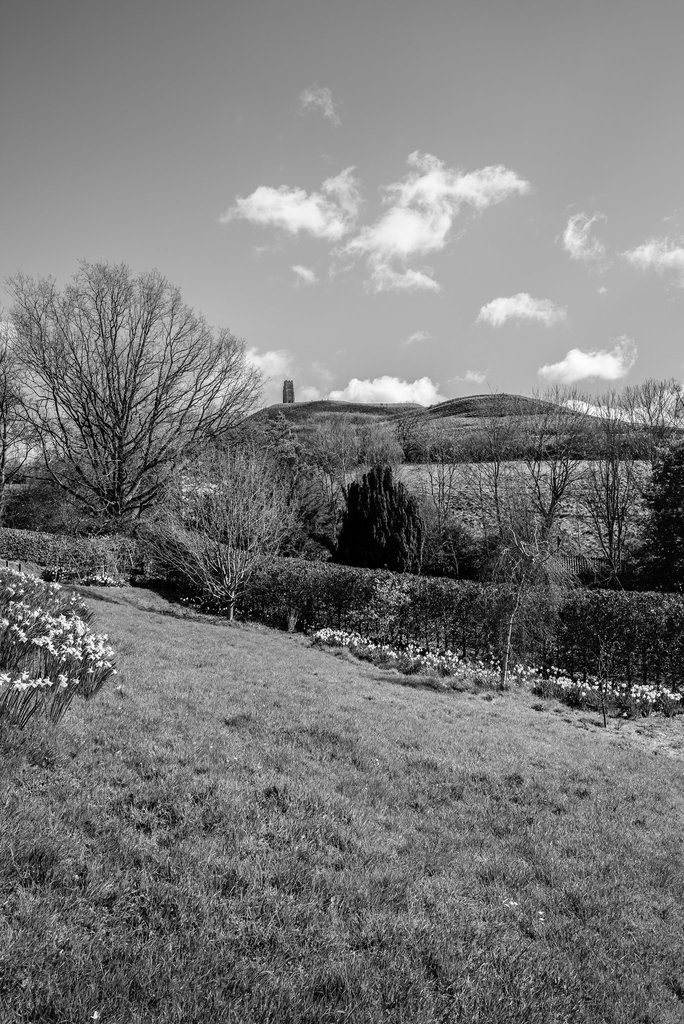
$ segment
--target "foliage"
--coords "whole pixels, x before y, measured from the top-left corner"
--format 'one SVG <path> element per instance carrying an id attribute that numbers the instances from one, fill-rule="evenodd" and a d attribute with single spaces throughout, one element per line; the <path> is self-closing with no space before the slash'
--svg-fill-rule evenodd
<path id="1" fill-rule="evenodd" d="M 89 633 L 87 622 L 89 616 L 81 600 L 74 595 L 67 597 L 57 583 L 46 583 L 31 575 L 0 568 L 0 718 L 23 728 L 36 713 L 42 712 L 54 723 L 59 721 L 76 695 L 88 700 L 97 693 L 114 671 L 112 659 L 114 653 L 105 636 Z"/>
<path id="2" fill-rule="evenodd" d="M 423 527 L 416 501 L 401 483 L 395 483 L 391 466 L 373 466 L 359 482 L 355 481 L 350 485 L 337 546 L 336 560 L 348 565 L 388 569 L 401 572 L 411 571 L 420 568 L 423 542 Z"/>

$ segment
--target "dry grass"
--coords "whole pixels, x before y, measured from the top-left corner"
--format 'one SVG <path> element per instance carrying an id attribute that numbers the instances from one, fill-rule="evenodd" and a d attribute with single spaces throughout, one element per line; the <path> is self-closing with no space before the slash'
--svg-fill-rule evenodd
<path id="1" fill-rule="evenodd" d="M 594 719 L 522 693 L 449 693 L 404 686 L 397 674 L 311 647 L 306 639 L 253 626 L 169 615 L 169 606 L 147 591 L 93 591 L 97 628 L 107 630 L 120 654 L 121 678 L 94 701 L 74 708 L 56 732 L 38 722 L 21 735 L 4 732 L 0 791 L 0 1022 L 72 1024 L 98 1017 L 102 1024 L 242 1022 L 479 1022 L 483 1024 L 577 1024 L 581 1022 L 674 1024 L 684 1019 L 682 822 L 684 789 L 678 750 L 680 723 L 658 723 L 667 740 L 654 746 L 632 729 L 600 730 Z"/>

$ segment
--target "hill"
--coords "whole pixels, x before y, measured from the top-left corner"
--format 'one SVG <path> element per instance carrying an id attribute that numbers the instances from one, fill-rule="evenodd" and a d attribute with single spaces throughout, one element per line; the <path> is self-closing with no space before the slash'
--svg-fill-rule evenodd
<path id="1" fill-rule="evenodd" d="M 317 419 L 333 417 L 341 415 L 359 418 L 375 418 L 388 420 L 408 414 L 424 411 L 422 406 L 412 403 L 355 403 L 332 400 L 328 399 L 308 402 L 278 403 L 259 410 L 249 418 L 256 420 L 276 419 L 281 415 L 290 422 L 295 423 L 311 422 Z"/>
<path id="2" fill-rule="evenodd" d="M 402 439 L 406 462 L 424 461 L 426 454 L 425 444 L 430 434 L 436 431 L 449 435 L 461 453 L 456 458 L 487 459 L 489 447 L 488 433 L 499 431 L 498 424 L 505 420 L 509 438 L 507 442 L 507 457 L 513 459 L 525 457 L 525 435 L 530 433 L 542 418 L 555 417 L 557 424 L 562 424 L 567 416 L 568 427 L 577 435 L 577 426 L 572 411 L 543 400 L 514 394 L 487 394 L 456 398 L 428 407 L 410 403 L 380 404 L 351 403 L 329 400 L 302 403 L 276 404 L 259 410 L 247 421 L 257 423 L 274 422 L 282 417 L 296 432 L 305 436 L 319 424 L 328 423 L 344 418 L 356 425 L 383 424 L 396 429 Z M 595 437 L 596 419 L 588 416 L 577 438 L 578 454 L 589 456 Z"/>
<path id="3" fill-rule="evenodd" d="M 509 394 L 487 394 L 453 399 L 431 406 L 422 406 L 416 403 L 355 403 L 330 400 L 283 404 L 279 403 L 264 408 L 253 414 L 252 419 L 274 419 L 281 415 L 291 422 L 304 422 L 323 417 L 347 416 L 372 417 L 380 419 L 391 420 L 410 415 L 438 419 L 448 417 L 474 419 L 493 416 L 520 415 L 536 415 L 548 409 L 551 404 L 542 400 Z"/>
<path id="4" fill-rule="evenodd" d="M 678 719 L 636 728 L 619 720 L 600 730 L 591 716 L 515 691 L 436 692 L 389 671 L 313 648 L 307 638 L 183 613 L 148 591 L 129 589 L 88 591 L 98 630 L 105 629 L 119 654 L 120 679 L 89 704 L 75 704 L 57 730 L 35 722 L 23 733 L 1 732 L 0 931 L 5 938 L 0 969 L 0 1018 L 10 1024 L 46 1021 L 279 1024 L 485 1022 L 492 1024 L 680 1022 L 684 995 L 681 937 L 684 930 L 683 811 Z M 655 745 L 659 732 L 670 736 L 671 746 Z"/>

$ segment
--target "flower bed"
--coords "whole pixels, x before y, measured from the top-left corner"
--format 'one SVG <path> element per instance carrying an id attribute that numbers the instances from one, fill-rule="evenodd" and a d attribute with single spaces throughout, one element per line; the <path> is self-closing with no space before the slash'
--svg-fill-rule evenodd
<path id="1" fill-rule="evenodd" d="M 603 680 L 593 677 L 574 679 L 554 667 L 546 679 L 538 673 L 533 685 L 533 691 L 543 697 L 554 697 L 573 707 L 598 710 L 605 704 L 607 710 L 628 717 L 637 717 L 659 711 L 668 716 L 684 712 L 683 694 L 663 684 L 642 684 Z"/>
<path id="2" fill-rule="evenodd" d="M 318 645 L 346 648 L 355 656 L 378 665 L 392 667 L 407 675 L 423 674 L 442 689 L 458 689 L 464 686 L 495 689 L 502 688 L 500 663 L 495 659 L 464 659 L 457 652 L 424 649 L 410 643 L 400 647 L 389 643 L 375 642 L 357 632 L 322 628 L 312 634 L 312 641 Z M 684 712 L 683 694 L 662 684 L 647 685 L 623 682 L 601 681 L 596 678 L 573 679 L 554 666 L 547 674 L 534 667 L 517 664 L 509 671 L 508 682 L 528 687 L 533 693 L 546 698 L 557 698 L 572 707 L 598 709 L 605 707 L 610 713 L 636 717 L 656 712 L 671 715 Z"/>
<path id="3" fill-rule="evenodd" d="M 53 722 L 59 721 L 76 695 L 89 700 L 115 671 L 112 660 L 114 653 L 105 636 L 91 633 L 88 627 L 90 615 L 82 599 L 75 595 L 67 595 L 57 583 L 48 583 L 26 573 L 0 568 L 0 718 L 22 728 L 37 713 L 43 713 Z"/>

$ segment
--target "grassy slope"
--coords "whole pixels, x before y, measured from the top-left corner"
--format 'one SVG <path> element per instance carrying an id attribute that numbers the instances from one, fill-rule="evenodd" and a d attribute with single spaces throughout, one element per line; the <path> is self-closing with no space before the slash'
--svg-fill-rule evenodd
<path id="1" fill-rule="evenodd" d="M 684 1019 L 684 911 L 682 751 L 674 731 L 659 754 L 631 729 L 600 731 L 584 717 L 520 694 L 445 694 L 403 686 L 397 676 L 309 646 L 307 640 L 253 626 L 170 617 L 159 598 L 129 589 L 92 598 L 99 618 L 120 651 L 121 678 L 91 704 L 75 706 L 55 733 L 41 724 L 20 735 L 0 734 L 4 754 L 0 789 L 0 1022 L 85 1022 L 98 1010 L 102 1024 L 242 1022 L 470 1022 L 514 1024 L 636 1021 L 669 1024 Z M 682 724 L 658 723 L 659 734 Z"/>

